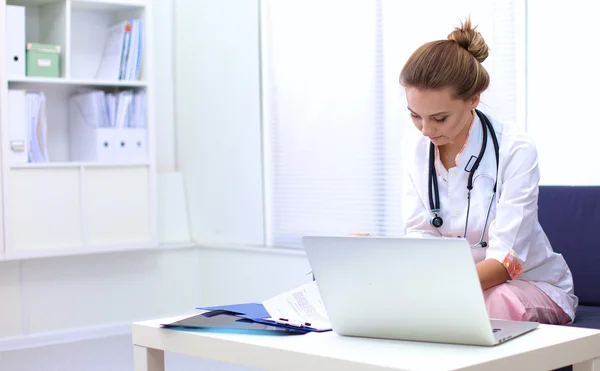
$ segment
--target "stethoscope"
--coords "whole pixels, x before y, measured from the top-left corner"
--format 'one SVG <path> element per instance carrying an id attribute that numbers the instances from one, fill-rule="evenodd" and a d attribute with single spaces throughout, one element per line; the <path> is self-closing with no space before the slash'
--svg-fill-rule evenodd
<path id="1" fill-rule="evenodd" d="M 483 229 L 479 242 L 471 247 L 474 248 L 480 247 L 484 248 L 487 247 L 487 242 L 483 241 L 493 201 L 496 195 L 499 163 L 499 144 L 493 126 L 485 114 L 476 109 L 474 110 L 480 119 L 482 127 L 483 137 L 482 145 L 478 156 L 469 172 L 469 176 L 467 186 L 468 192 L 467 197 L 468 205 L 464 233 L 463 237 L 466 238 L 467 232 L 470 208 L 470 194 L 473 187 L 473 177 L 484 155 L 487 144 L 488 130 L 491 134 L 493 142 L 496 159 L 496 177 L 491 198 L 490 199 Z M 429 157 L 429 196 L 430 208 L 433 215 L 430 221 L 431 225 L 439 229 L 443 224 L 443 219 L 439 216 L 440 208 L 439 192 L 437 180 L 437 174 L 435 168 L 435 146 L 431 142 Z"/>

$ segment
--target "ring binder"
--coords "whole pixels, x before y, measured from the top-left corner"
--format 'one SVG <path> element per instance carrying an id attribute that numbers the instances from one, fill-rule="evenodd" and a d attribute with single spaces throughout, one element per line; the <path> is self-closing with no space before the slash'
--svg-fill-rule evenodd
<path id="1" fill-rule="evenodd" d="M 6 38 L 6 73 L 9 78 L 24 77 L 26 73 L 25 56 L 26 39 L 25 36 L 26 23 L 25 16 L 26 10 L 24 6 L 10 5 L 6 5 L 5 22 L 6 34 L 11 36 Z"/>

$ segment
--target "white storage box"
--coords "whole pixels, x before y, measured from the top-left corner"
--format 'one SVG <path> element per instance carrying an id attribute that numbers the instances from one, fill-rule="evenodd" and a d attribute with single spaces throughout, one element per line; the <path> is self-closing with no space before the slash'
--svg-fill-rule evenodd
<path id="1" fill-rule="evenodd" d="M 116 146 L 114 147 L 113 160 L 120 162 L 138 163 L 147 161 L 147 132 L 145 128 L 126 128 L 122 129 L 111 129 L 116 131 L 115 138 L 116 142 Z"/>
<path id="2" fill-rule="evenodd" d="M 140 128 L 127 128 L 123 129 L 109 128 L 88 128 L 70 125 L 70 161 L 114 163 L 139 163 L 147 161 L 146 142 L 146 129 Z"/>
<path id="3" fill-rule="evenodd" d="M 147 128 L 99 128 L 87 123 L 79 110 L 72 106 L 69 110 L 69 151 L 70 161 L 112 163 L 139 163 L 146 162 L 148 157 L 147 152 Z"/>

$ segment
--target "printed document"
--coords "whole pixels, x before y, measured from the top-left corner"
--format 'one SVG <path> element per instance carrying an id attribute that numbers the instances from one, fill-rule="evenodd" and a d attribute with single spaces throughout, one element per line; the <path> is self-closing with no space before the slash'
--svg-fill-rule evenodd
<path id="1" fill-rule="evenodd" d="M 96 79 L 119 80 L 121 67 L 123 58 L 123 48 L 124 40 L 127 32 L 127 21 L 124 21 L 109 28 L 106 39 L 102 59 L 95 76 Z"/>
<path id="2" fill-rule="evenodd" d="M 327 316 L 322 299 L 315 281 L 311 282 L 262 302 L 263 305 L 271 317 L 278 320 L 283 319 L 291 322 L 310 323 L 309 327 L 321 330 L 331 329 L 331 325 Z"/>

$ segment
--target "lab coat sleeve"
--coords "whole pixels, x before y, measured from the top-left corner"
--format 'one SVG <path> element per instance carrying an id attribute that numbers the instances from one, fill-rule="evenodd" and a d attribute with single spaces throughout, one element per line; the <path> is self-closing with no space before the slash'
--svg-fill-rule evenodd
<path id="1" fill-rule="evenodd" d="M 537 222 L 537 207 L 539 178 L 538 155 L 535 146 L 530 140 L 519 140 L 519 143 L 509 150 L 504 170 L 500 174 L 502 181 L 501 187 L 498 191 L 499 197 L 496 207 L 496 216 L 489 229 L 489 247 L 486 252 L 486 258 L 496 259 L 504 265 L 508 272 L 511 279 L 519 277 L 523 272 L 523 267 L 531 264 L 526 264 L 536 246 L 532 246 L 533 240 L 530 235 Z"/>
<path id="2" fill-rule="evenodd" d="M 424 203 L 417 190 L 417 187 L 409 171 L 405 167 L 403 174 L 403 179 L 402 216 L 404 228 L 404 233 L 405 237 L 441 237 L 440 232 L 431 225 L 429 221 L 431 219 L 429 210 Z"/>

